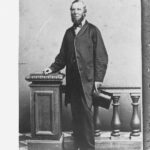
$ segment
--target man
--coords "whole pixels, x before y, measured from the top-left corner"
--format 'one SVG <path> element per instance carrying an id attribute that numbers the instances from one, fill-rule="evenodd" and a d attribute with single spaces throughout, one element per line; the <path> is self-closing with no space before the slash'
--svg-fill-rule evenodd
<path id="1" fill-rule="evenodd" d="M 72 112 L 73 124 L 73 129 L 75 140 L 77 147 L 81 150 L 95 150 L 94 132 L 93 117 L 91 107 L 92 109 L 92 93 L 94 89 L 98 92 L 98 88 L 103 85 L 102 84 L 105 74 L 108 62 L 108 58 L 106 50 L 102 39 L 101 34 L 97 27 L 88 22 L 85 18 L 87 10 L 85 5 L 83 1 L 79 0 L 76 0 L 72 2 L 70 10 L 71 12 L 71 18 L 74 25 L 68 29 L 65 34 L 63 40 L 61 48 L 59 54 L 56 56 L 55 61 L 50 67 L 45 69 L 43 73 L 48 74 L 52 72 L 56 72 L 60 70 L 66 66 L 66 104 L 70 103 Z"/>

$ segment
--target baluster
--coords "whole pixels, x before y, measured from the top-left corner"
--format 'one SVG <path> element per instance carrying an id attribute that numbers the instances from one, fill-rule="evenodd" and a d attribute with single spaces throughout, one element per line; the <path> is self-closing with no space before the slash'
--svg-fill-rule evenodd
<path id="1" fill-rule="evenodd" d="M 121 135 L 120 134 L 120 132 L 119 134 L 120 130 L 121 124 L 119 116 L 118 108 L 119 106 L 119 102 L 120 94 L 113 94 L 113 105 L 112 103 L 113 107 L 113 115 L 111 123 L 111 126 L 113 130 L 111 134 L 111 135 L 116 137 Z"/>
<path id="2" fill-rule="evenodd" d="M 101 123 L 99 115 L 99 107 L 98 106 L 94 106 L 94 115 L 93 119 L 94 123 L 95 137 L 100 136 L 101 133 L 100 129 Z"/>
<path id="3" fill-rule="evenodd" d="M 132 129 L 130 136 L 130 137 L 133 136 L 139 136 L 140 134 L 140 120 L 138 114 L 138 107 L 139 103 L 138 102 L 140 97 L 140 93 L 130 93 L 130 94 L 132 101 L 133 111 L 131 120 L 130 124 Z"/>

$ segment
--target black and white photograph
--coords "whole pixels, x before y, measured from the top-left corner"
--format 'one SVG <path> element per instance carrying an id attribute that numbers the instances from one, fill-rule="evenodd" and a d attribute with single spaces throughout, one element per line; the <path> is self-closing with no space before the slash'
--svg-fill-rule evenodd
<path id="1" fill-rule="evenodd" d="M 18 63 L 19 89 L 18 132 L 19 136 L 18 141 L 19 145 L 18 150 L 150 150 L 150 116 L 148 112 L 150 102 L 148 101 L 150 94 L 150 80 L 149 76 L 150 70 L 150 43 L 149 38 L 150 20 L 150 1 L 132 0 L 19 0 L 19 38 Z"/>

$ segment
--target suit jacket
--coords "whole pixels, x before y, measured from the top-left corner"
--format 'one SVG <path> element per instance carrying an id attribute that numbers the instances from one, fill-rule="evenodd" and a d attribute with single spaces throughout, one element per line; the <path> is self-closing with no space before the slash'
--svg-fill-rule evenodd
<path id="1" fill-rule="evenodd" d="M 65 34 L 63 40 L 61 48 L 59 54 L 56 56 L 55 61 L 50 67 L 54 73 L 62 69 L 66 66 L 66 100 L 69 104 L 70 96 L 69 90 L 72 86 L 71 85 L 71 77 L 70 77 L 72 62 L 72 58 L 75 51 L 75 55 L 79 72 L 83 89 L 84 95 L 86 99 L 87 104 L 91 109 L 92 103 L 92 93 L 94 82 L 94 81 L 98 81 L 102 82 L 104 78 L 107 67 L 108 59 L 108 57 L 104 44 L 101 34 L 97 27 L 86 21 L 86 22 L 81 29 L 77 35 L 75 35 L 74 28 L 73 26 L 68 29 Z"/>

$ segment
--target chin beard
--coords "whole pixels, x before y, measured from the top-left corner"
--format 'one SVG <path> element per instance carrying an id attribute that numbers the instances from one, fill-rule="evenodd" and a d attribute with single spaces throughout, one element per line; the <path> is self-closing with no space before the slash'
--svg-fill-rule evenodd
<path id="1" fill-rule="evenodd" d="M 82 15 L 80 19 L 76 20 L 76 19 L 72 17 L 74 16 L 71 16 L 72 22 L 77 25 L 81 24 L 81 23 L 85 17 L 85 15 Z"/>

